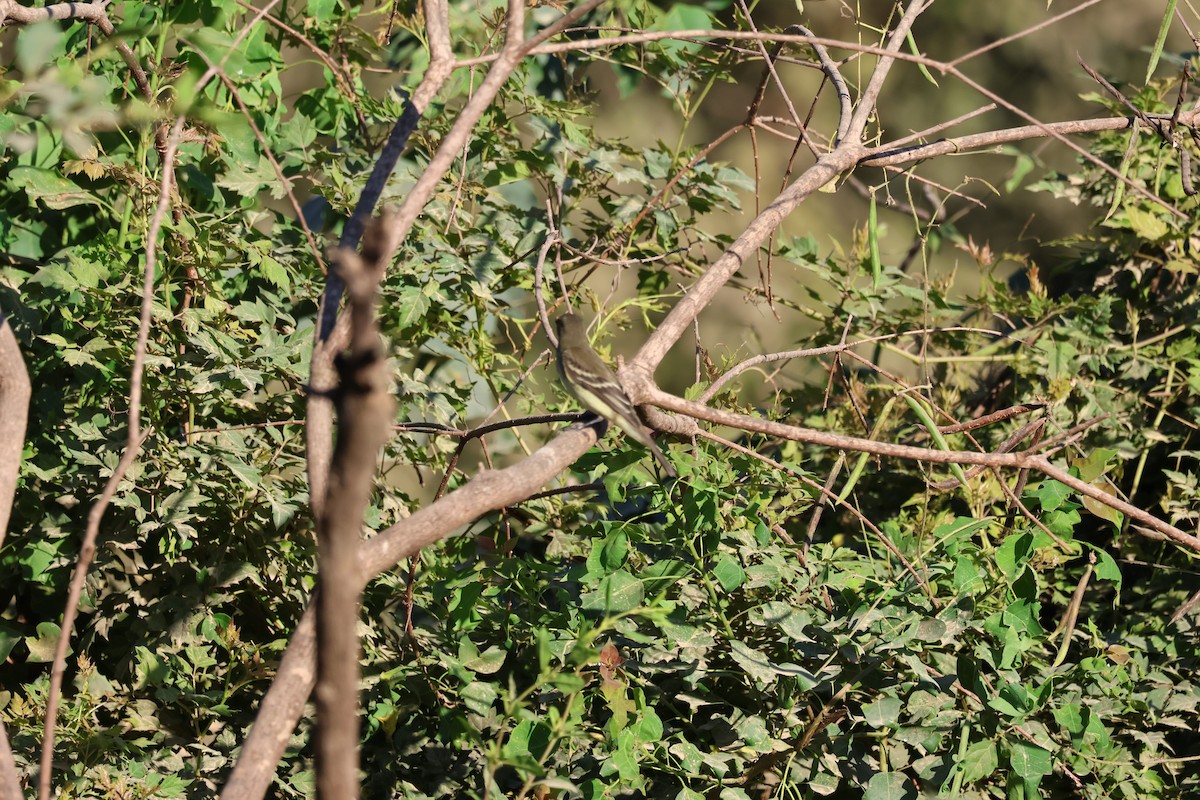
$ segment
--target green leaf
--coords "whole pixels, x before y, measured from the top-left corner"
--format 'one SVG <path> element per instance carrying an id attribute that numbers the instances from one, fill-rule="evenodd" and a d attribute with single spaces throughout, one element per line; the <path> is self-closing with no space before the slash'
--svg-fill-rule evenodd
<path id="1" fill-rule="evenodd" d="M 472 681 L 459 690 L 459 695 L 467 707 L 475 714 L 484 715 L 491 711 L 499 695 L 499 691 L 495 684 L 480 681 Z"/>
<path id="2" fill-rule="evenodd" d="M 1035 745 L 1019 742 L 1010 743 L 1009 763 L 1014 773 L 1019 777 L 1027 781 L 1035 781 L 1052 772 L 1053 768 L 1053 763 L 1051 755 L 1048 751 Z"/>
<path id="3" fill-rule="evenodd" d="M 1043 511 L 1052 511 L 1057 509 L 1072 496 L 1072 490 L 1063 484 L 1053 480 L 1046 480 L 1039 484 L 1031 494 L 1038 499 Z"/>
<path id="4" fill-rule="evenodd" d="M 595 590 L 583 593 L 581 597 L 581 607 L 585 610 L 610 614 L 629 612 L 641 606 L 644 599 L 643 583 L 623 568 L 602 579 Z"/>
<path id="5" fill-rule="evenodd" d="M 73 182 L 50 170 L 28 166 L 18 166 L 13 168 L 9 174 L 8 181 L 14 188 L 23 188 L 31 199 L 39 200 L 49 209 L 62 210 L 84 205 L 101 205 L 94 193 L 84 189 Z"/>
<path id="6" fill-rule="evenodd" d="M 263 256 L 257 265 L 261 271 L 264 278 L 283 291 L 289 291 L 291 287 L 291 280 L 285 267 L 277 260 L 269 256 Z"/>
<path id="7" fill-rule="evenodd" d="M 625 563 L 629 549 L 627 534 L 623 528 L 619 528 L 609 533 L 604 539 L 599 552 L 599 565 L 605 575 L 611 573 L 622 567 Z"/>
<path id="8" fill-rule="evenodd" d="M 1098 549 L 1091 549 L 1096 554 L 1097 562 L 1095 566 L 1095 575 L 1098 579 L 1110 581 L 1115 584 L 1119 590 L 1122 583 L 1122 575 L 1120 567 L 1112 556 L 1107 551 Z"/>
<path id="9" fill-rule="evenodd" d="M 237 458 L 231 456 L 226 458 L 225 462 L 225 466 L 247 486 L 253 490 L 257 490 L 262 483 L 262 475 L 261 471 Z"/>
<path id="10" fill-rule="evenodd" d="M 653 744 L 660 741 L 664 731 L 663 724 L 652 707 L 647 707 L 642 711 L 642 716 L 636 726 L 635 732 L 639 740 L 645 744 Z"/>
<path id="11" fill-rule="evenodd" d="M 1023 571 L 1032 552 L 1033 538 L 1030 534 L 1013 535 L 1005 539 L 995 556 L 997 566 L 1010 582 L 1016 580 Z"/>
<path id="12" fill-rule="evenodd" d="M 50 573 L 50 569 L 59 556 L 57 547 L 53 543 L 43 540 L 33 542 L 21 552 L 20 563 L 24 569 L 23 578 L 31 582 L 46 583 L 52 580 L 54 576 Z"/>
<path id="13" fill-rule="evenodd" d="M 234 37 L 230 33 L 209 27 L 203 27 L 191 32 L 187 38 L 188 43 L 205 54 L 208 63 L 221 65 L 223 73 L 233 80 L 245 79 L 260 74 L 261 70 L 255 70 L 245 55 L 246 41 L 242 40 L 236 50 L 234 46 Z"/>
<path id="14" fill-rule="evenodd" d="M 765 654 L 739 641 L 734 641 L 730 643 L 731 656 L 737 665 L 753 680 L 764 685 L 771 685 L 776 679 L 776 672 L 771 662 Z"/>
<path id="15" fill-rule="evenodd" d="M 430 298 L 420 287 L 402 287 L 393 300 L 394 308 L 398 313 L 399 331 L 404 331 L 419 324 L 431 308 Z"/>
<path id="16" fill-rule="evenodd" d="M 63 53 L 67 33 L 63 25 L 56 21 L 36 22 L 24 28 L 14 42 L 17 67 L 27 76 L 33 77 L 42 72 L 42 68 Z"/>
<path id="17" fill-rule="evenodd" d="M 1171 28 L 1178 0 L 1167 0 L 1156 38 L 1152 48 L 1146 74 L 1145 83 L 1149 83 L 1161 57 L 1167 36 Z"/>
<path id="18" fill-rule="evenodd" d="M 727 553 L 722 555 L 712 569 L 713 575 L 721 585 L 723 589 L 728 592 L 735 590 L 744 583 L 746 575 L 737 559 Z"/>
<path id="19" fill-rule="evenodd" d="M 675 3 L 666 14 L 661 17 L 650 29 L 655 30 L 666 30 L 664 31 L 707 29 L 713 25 L 713 19 L 709 12 L 702 7 L 681 3 Z"/>
<path id="20" fill-rule="evenodd" d="M 150 775 L 145 780 L 146 789 L 150 789 L 153 797 L 186 797 L 186 790 L 192 785 L 193 781 L 176 776 L 168 775 Z"/>
<path id="21" fill-rule="evenodd" d="M 463 666 L 478 674 L 491 675 L 499 671 L 505 662 L 508 653 L 494 645 L 481 653 L 477 652 L 465 652 L 460 648 L 460 660 Z"/>
<path id="22" fill-rule="evenodd" d="M 1169 233 L 1170 229 L 1165 221 L 1159 215 L 1133 206 L 1125 209 L 1125 214 L 1134 233 L 1145 240 L 1155 241 L 1164 237 Z"/>
<path id="23" fill-rule="evenodd" d="M 668 751 L 679 761 L 680 765 L 686 772 L 696 774 L 703 764 L 703 755 L 695 745 L 685 740 L 671 745 Z"/>
<path id="24" fill-rule="evenodd" d="M 963 772 L 962 780 L 968 784 L 973 783 L 994 774 L 998 767 L 998 754 L 995 742 L 988 739 L 970 744 L 959 765 Z"/>
<path id="25" fill-rule="evenodd" d="M 955 560 L 955 568 L 953 578 L 953 585 L 958 593 L 964 595 L 970 595 L 986 590 L 985 573 L 981 566 L 973 558 L 961 557 Z"/>
<path id="26" fill-rule="evenodd" d="M 513 729 L 504 745 L 503 752 L 506 758 L 512 759 L 524 756 L 531 757 L 536 760 L 543 757 L 553 737 L 551 729 L 541 722 L 533 720 L 524 720 Z"/>
<path id="27" fill-rule="evenodd" d="M 1061 707 L 1054 709 L 1053 714 L 1054 718 L 1066 731 L 1072 735 L 1076 735 L 1083 731 L 1084 726 L 1082 708 L 1078 703 L 1068 703 Z"/>
<path id="28" fill-rule="evenodd" d="M 52 662 L 61 632 L 61 628 L 57 624 L 49 622 L 41 622 L 36 627 L 37 636 L 25 639 L 25 643 L 29 653 L 30 662 L 45 663 Z M 67 654 L 73 653 L 73 647 L 68 645 Z"/>
<path id="29" fill-rule="evenodd" d="M 337 4 L 337 0 L 307 0 L 307 14 L 314 22 L 323 23 L 330 19 Z"/>
<path id="30" fill-rule="evenodd" d="M 894 772 L 877 773 L 867 782 L 863 796 L 864 800 L 910 800 L 916 797 L 915 789 L 910 782 L 902 773 Z"/>
<path id="31" fill-rule="evenodd" d="M 0 663 L 6 662 L 9 655 L 15 647 L 22 639 L 20 633 L 14 628 L 0 623 Z"/>
<path id="32" fill-rule="evenodd" d="M 863 711 L 864 719 L 868 725 L 877 728 L 898 726 L 899 716 L 903 706 L 900 699 L 893 697 L 884 697 L 864 707 Z"/>

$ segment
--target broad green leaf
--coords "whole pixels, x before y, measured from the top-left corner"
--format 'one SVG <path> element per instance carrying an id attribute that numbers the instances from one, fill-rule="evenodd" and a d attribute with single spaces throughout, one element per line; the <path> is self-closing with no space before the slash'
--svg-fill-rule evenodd
<path id="1" fill-rule="evenodd" d="M 644 588 L 642 582 L 625 570 L 621 569 L 601 579 L 595 590 L 584 592 L 581 597 L 581 607 L 585 610 L 610 614 L 628 612 L 640 607 L 644 599 Z"/>
<path id="2" fill-rule="evenodd" d="M 29 653 L 29 661 L 37 663 L 48 663 L 53 661 L 61 630 L 57 624 L 49 622 L 41 622 L 36 626 L 37 636 L 25 638 L 25 643 Z M 69 643 L 67 651 L 69 655 L 74 649 Z"/>
<path id="3" fill-rule="evenodd" d="M 963 774 L 963 783 L 970 784 L 983 779 L 995 773 L 998 767 L 998 755 L 995 743 L 989 739 L 970 744 L 960 763 Z"/>
<path id="4" fill-rule="evenodd" d="M 66 32 L 60 23 L 53 21 L 46 21 L 29 25 L 23 28 L 20 36 L 15 37 L 14 45 L 17 65 L 22 72 L 31 77 L 40 74 L 43 67 L 63 53 L 66 36 Z"/>
<path id="5" fill-rule="evenodd" d="M 1010 743 L 1009 763 L 1015 775 L 1026 780 L 1036 780 L 1051 773 L 1053 769 L 1053 763 L 1050 752 L 1035 745 L 1019 742 Z"/>
<path id="6" fill-rule="evenodd" d="M 508 654 L 497 646 L 493 645 L 477 655 L 463 659 L 463 666 L 479 674 L 490 675 L 498 672 L 505 662 Z"/>
<path id="7" fill-rule="evenodd" d="M 772 664 L 765 654 L 739 641 L 732 641 L 730 645 L 732 658 L 743 671 L 753 680 L 766 685 L 772 684 L 776 679 L 776 672 Z"/>
<path id="8" fill-rule="evenodd" d="M 1157 214 L 1151 211 L 1146 211 L 1136 207 L 1129 207 L 1124 210 L 1133 231 L 1140 237 L 1149 241 L 1155 241 L 1164 237 L 1169 233 L 1169 228 L 1165 221 Z"/>
<path id="9" fill-rule="evenodd" d="M 642 743 L 651 744 L 656 743 L 661 740 L 664 730 L 663 724 L 652 707 L 648 707 L 643 710 L 641 719 L 636 727 L 636 734 Z"/>
<path id="10" fill-rule="evenodd" d="M 9 655 L 17 644 L 23 639 L 17 630 L 4 624 L 0 624 L 0 662 L 6 662 Z"/>
<path id="11" fill-rule="evenodd" d="M 16 166 L 9 173 L 8 180 L 14 188 L 23 188 L 31 199 L 39 200 L 50 209 L 63 210 L 82 205 L 101 205 L 95 195 L 51 170 L 25 166 Z"/>
<path id="12" fill-rule="evenodd" d="M 326 22 L 332 15 L 333 11 L 337 6 L 337 0 L 307 0 L 307 14 L 316 22 Z"/>
<path id="13" fill-rule="evenodd" d="M 713 575 L 725 591 L 730 592 L 742 585 L 746 576 L 738 560 L 729 554 L 723 554 L 713 568 Z"/>
<path id="14" fill-rule="evenodd" d="M 863 796 L 864 800 L 913 800 L 916 796 L 915 790 L 911 783 L 902 773 L 894 772 L 877 773 L 867 782 Z"/>
<path id="15" fill-rule="evenodd" d="M 499 694 L 499 690 L 494 684 L 481 681 L 472 681 L 459 691 L 459 695 L 468 708 L 475 714 L 485 715 L 491 710 Z"/>
<path id="16" fill-rule="evenodd" d="M 616 528 L 606 536 L 599 551 L 599 565 L 605 574 L 611 573 L 622 567 L 625 563 L 629 548 L 627 534 L 623 528 Z"/>
<path id="17" fill-rule="evenodd" d="M 903 705 L 900 699 L 893 697 L 885 697 L 863 707 L 863 716 L 868 725 L 876 728 L 897 726 L 899 717 Z"/>

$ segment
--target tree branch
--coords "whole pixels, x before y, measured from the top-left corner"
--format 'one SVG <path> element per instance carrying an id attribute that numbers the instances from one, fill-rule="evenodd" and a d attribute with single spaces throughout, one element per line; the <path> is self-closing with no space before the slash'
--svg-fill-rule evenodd
<path id="1" fill-rule="evenodd" d="M 140 425 L 142 386 L 154 298 L 154 280 L 157 268 L 158 236 L 169 208 L 174 185 L 174 155 L 185 118 L 181 117 L 176 120 L 164 153 L 158 205 L 148 229 L 139 324 L 130 378 L 128 425 L 125 448 L 101 495 L 91 507 L 83 540 L 72 577 L 52 667 L 48 691 L 38 788 L 39 800 L 49 800 L 57 713 L 73 627 L 86 576 L 94 555 L 102 518 L 121 481 L 137 456 L 148 432 L 143 433 Z"/>
<path id="2" fill-rule="evenodd" d="M 649 393 L 642 396 L 642 401 L 697 419 L 779 438 L 842 450 L 858 451 L 928 463 L 955 464 L 978 464 L 986 466 L 1036 470 L 1080 493 L 1120 512 L 1180 544 L 1200 553 L 1200 538 L 1187 533 L 1128 503 L 1118 499 L 1054 466 L 1045 456 L 1026 452 L 1010 453 L 989 453 L 970 451 L 937 450 L 858 438 L 771 421 L 711 408 L 700 403 L 679 398 L 653 388 Z"/>
<path id="3" fill-rule="evenodd" d="M 522 502 L 547 485 L 597 442 L 594 427 L 572 425 L 525 459 L 501 470 L 481 472 L 463 486 L 364 542 L 359 550 L 359 569 L 354 588 L 359 591 L 375 578 L 427 546 L 460 531 L 483 514 Z M 316 667 L 315 614 L 311 603 L 288 644 L 278 672 L 261 704 L 260 711 L 247 738 L 235 766 L 221 794 L 221 800 L 256 800 L 265 794 L 313 686 Z"/>
<path id="4" fill-rule="evenodd" d="M 350 300 L 351 342 L 349 356 L 338 360 L 340 383 L 335 393 L 340 431 L 331 466 L 329 490 L 322 516 L 318 520 L 318 555 L 317 632 L 318 640 L 316 757 L 318 798 L 325 800 L 355 800 L 358 796 L 359 685 L 357 624 L 360 599 L 357 559 L 364 514 L 372 493 L 380 449 L 389 438 L 396 405 L 387 390 L 387 361 L 374 317 L 379 284 L 385 269 L 377 245 L 384 222 L 378 221 L 368 232 L 362 257 L 344 248 L 335 255 L 335 268 L 347 287 Z"/>
<path id="5" fill-rule="evenodd" d="M 425 0 L 424 8 L 430 51 L 430 65 L 421 83 L 410 98 L 377 160 L 354 210 L 343 229 L 339 246 L 353 250 L 357 248 L 367 220 L 371 217 L 401 156 L 423 113 L 453 71 L 454 63 L 450 45 L 447 0 Z M 333 446 L 333 406 L 327 396 L 336 383 L 333 357 L 346 346 L 345 329 L 337 330 L 337 312 L 344 286 L 342 278 L 335 273 L 326 275 L 326 286 L 321 300 L 310 365 L 309 395 L 307 401 L 306 456 L 310 503 L 314 516 L 319 517 L 323 510 Z"/>

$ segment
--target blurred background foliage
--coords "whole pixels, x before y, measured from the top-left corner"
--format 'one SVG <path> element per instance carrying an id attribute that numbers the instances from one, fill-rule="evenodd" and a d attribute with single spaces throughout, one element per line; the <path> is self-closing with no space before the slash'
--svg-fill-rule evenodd
<path id="1" fill-rule="evenodd" d="M 612 435 L 563 478 L 575 488 L 493 514 L 372 584 L 364 598 L 365 796 L 806 797 L 1192 797 L 1198 790 L 1195 612 L 1172 618 L 1199 585 L 1193 559 L 1047 481 L 1029 478 L 1018 515 L 994 474 L 947 493 L 926 489 L 950 471 L 857 458 L 752 436 L 737 441 L 782 463 L 782 469 L 708 441 L 670 445 L 685 480 L 660 486 L 641 450 Z M 427 64 L 416 3 L 382 7 L 314 0 L 277 7 L 264 23 L 238 3 L 123 4 L 117 33 L 149 68 L 156 98 L 188 119 L 159 276 L 143 409 L 150 436 L 105 521 L 68 667 L 70 688 L 60 719 L 56 781 L 66 797 L 215 797 L 314 583 L 303 457 L 304 390 L 321 270 L 299 221 L 330 242 L 353 207 L 379 148 Z M 1018 402 L 1044 402 L 1048 436 L 1102 413 L 1111 415 L 1061 457 L 1082 476 L 1191 531 L 1195 524 L 1197 351 L 1193 214 L 1181 223 L 1058 145 L 1033 142 L 996 154 L 937 159 L 914 173 L 986 201 L 982 208 L 873 169 L 810 200 L 701 318 L 700 349 L 681 343 L 660 378 L 668 388 L 696 393 L 737 360 L 763 351 L 935 327 L 999 328 L 1005 335 L 951 330 L 859 350 L 890 375 L 849 360 L 789 364 L 780 372 L 748 372 L 714 399 L 718 405 L 859 436 L 936 446 L 898 390 L 908 380 L 938 422 L 962 420 Z M 687 171 L 699 149 L 742 120 L 763 67 L 754 52 L 666 42 L 527 60 L 484 119 L 388 273 L 381 310 L 400 410 L 367 526 L 383 529 L 435 497 L 461 431 L 485 419 L 571 409 L 547 368 L 532 293 L 535 256 L 548 231 L 547 198 L 566 243 L 603 261 L 561 256 L 604 355 L 624 354 L 783 183 L 794 140 L 742 132 Z M 5 31 L 0 300 L 24 347 L 36 391 L 12 527 L 0 553 L 0 706 L 22 771 L 33 771 L 56 626 L 87 511 L 121 451 L 147 225 L 157 196 L 156 109 L 137 97 L 113 44 L 81 25 L 52 24 Z M 1118 113 L 1075 64 L 1076 51 L 1149 111 L 1173 107 L 1179 66 L 1164 59 L 1155 84 L 1139 88 L 1162 15 L 1160 3 L 1109 2 L 980 56 L 967 71 L 1038 119 L 1055 120 Z M 913 32 L 918 50 L 948 59 L 1015 33 L 1063 9 L 1030 2 L 932 5 Z M 982 103 L 952 80 L 898 64 L 880 101 L 884 141 L 956 117 Z M 803 21 L 818 35 L 874 44 L 887 10 L 815 0 L 750 4 L 760 29 Z M 585 22 L 624 30 L 747 27 L 737 4 L 613 1 Z M 1177 151 L 1126 131 L 1080 142 L 1186 211 Z M 427 114 L 384 199 L 403 199 L 487 66 L 459 70 Z M 468 447 L 446 488 L 462 484 L 481 463 L 512 463 L 553 433 L 541 427 L 515 428 Z M 452 2 L 456 56 L 490 52 L 501 34 L 503 2 Z M 313 790 L 306 722 L 294 739 L 271 796 L 307 796 Z M 821 81 L 813 66 L 780 63 L 780 73 L 802 115 Z M 818 490 L 830 474 L 850 504 L 815 513 Z M 1013 421 L 975 433 L 979 447 L 994 449 L 1017 427 Z M 961 127 L 979 131 L 1021 122 L 996 111 Z M 831 130 L 833 102 L 826 86 L 811 127 Z M 561 9 L 538 2 L 529 18 L 547 25 Z M 844 67 L 854 85 L 870 72 L 866 58 Z M 220 64 L 225 79 L 195 88 L 210 63 Z M 787 118 L 780 94 L 770 91 L 766 113 Z M 444 435 L 406 429 L 413 421 L 444 427 Z M 1062 625 L 1082 583 L 1076 622 Z"/>

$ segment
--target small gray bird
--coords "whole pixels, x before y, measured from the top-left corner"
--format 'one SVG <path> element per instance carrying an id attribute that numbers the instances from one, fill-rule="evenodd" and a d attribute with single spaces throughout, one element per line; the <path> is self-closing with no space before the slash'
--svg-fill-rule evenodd
<path id="1" fill-rule="evenodd" d="M 591 347 L 587 339 L 584 322 L 579 316 L 569 313 L 557 318 L 556 327 L 558 337 L 557 366 L 561 381 L 582 406 L 623 430 L 632 438 L 649 449 L 670 478 L 678 477 L 676 471 L 638 416 L 630 400 L 612 371 Z"/>

